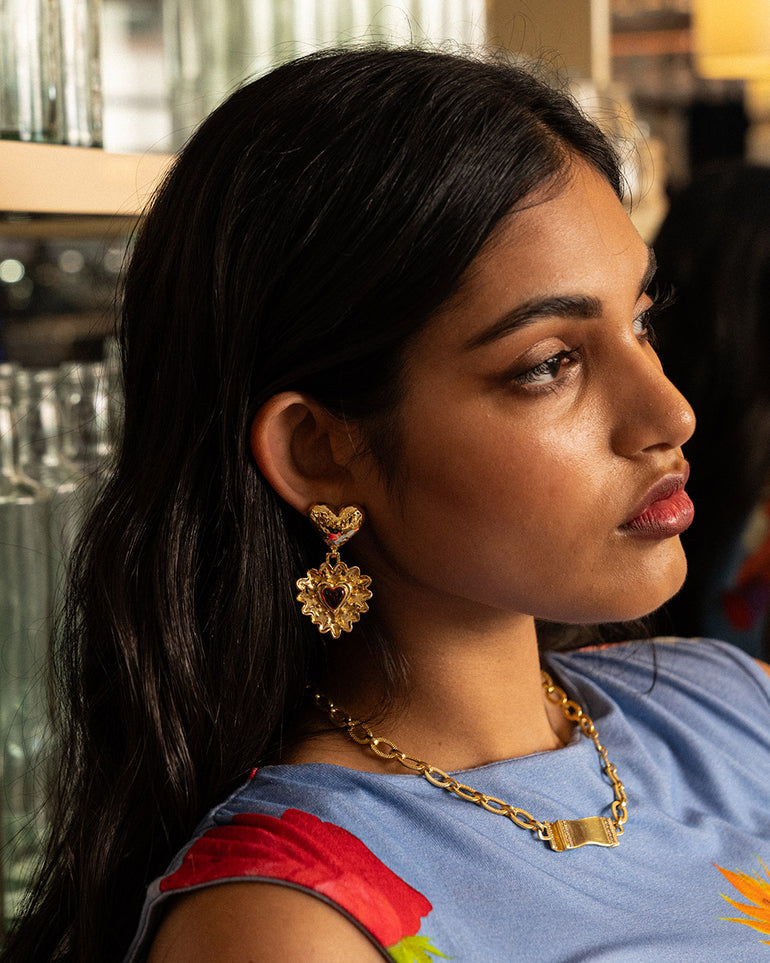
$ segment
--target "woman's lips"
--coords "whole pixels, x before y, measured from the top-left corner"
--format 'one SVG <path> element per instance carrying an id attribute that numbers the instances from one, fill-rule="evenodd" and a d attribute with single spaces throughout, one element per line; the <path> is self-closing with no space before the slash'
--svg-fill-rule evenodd
<path id="1" fill-rule="evenodd" d="M 694 515 L 694 508 L 691 500 L 684 489 L 689 473 L 688 468 L 681 473 L 669 474 L 663 477 L 650 488 L 635 509 L 631 518 L 620 526 L 621 530 L 636 538 L 655 540 L 669 538 L 680 534 L 691 525 Z"/>

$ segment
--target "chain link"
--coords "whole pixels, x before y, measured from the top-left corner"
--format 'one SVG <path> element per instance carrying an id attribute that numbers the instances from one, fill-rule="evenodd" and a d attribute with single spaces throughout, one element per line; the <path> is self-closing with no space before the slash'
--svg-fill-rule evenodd
<path id="1" fill-rule="evenodd" d="M 420 775 L 433 785 L 452 793 L 461 799 L 478 805 L 490 813 L 507 817 L 519 827 L 534 832 L 543 840 L 550 840 L 550 824 L 538 820 L 529 813 L 498 798 L 486 795 L 460 782 L 439 768 L 403 752 L 389 739 L 375 735 L 365 723 L 351 718 L 341 706 L 336 705 L 325 695 L 316 692 L 314 699 L 316 706 L 327 714 L 335 726 L 346 731 L 353 741 L 367 747 L 379 757 L 387 761 L 395 761 L 405 768 Z M 563 689 L 556 685 L 550 675 L 542 670 L 542 683 L 549 701 L 560 707 L 567 719 L 577 724 L 585 735 L 593 741 L 614 791 L 614 800 L 611 807 L 612 822 L 618 835 L 622 835 L 627 815 L 628 802 L 624 786 L 617 774 L 616 767 L 609 761 L 606 748 L 602 745 L 593 722 L 577 703 L 569 699 Z"/>
<path id="2" fill-rule="evenodd" d="M 575 720 L 585 735 L 592 739 L 603 763 L 604 770 L 608 777 L 613 788 L 615 799 L 612 804 L 611 809 L 613 816 L 612 822 L 618 835 L 623 835 L 623 826 L 628 819 L 627 808 L 628 801 L 624 786 L 618 776 L 616 766 L 609 761 L 607 751 L 600 741 L 598 733 L 592 720 L 574 701 L 570 700 L 564 690 L 555 684 L 550 675 L 542 669 L 541 674 L 544 689 L 549 700 L 560 707 L 569 718 L 566 707 L 576 710 Z"/>

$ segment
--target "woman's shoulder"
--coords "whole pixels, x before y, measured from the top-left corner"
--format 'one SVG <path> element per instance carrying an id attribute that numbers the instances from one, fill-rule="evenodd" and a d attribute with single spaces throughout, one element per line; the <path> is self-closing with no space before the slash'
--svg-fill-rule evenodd
<path id="1" fill-rule="evenodd" d="M 733 680 L 739 685 L 748 685 L 766 696 L 770 693 L 766 677 L 770 667 L 758 661 L 730 643 L 710 638 L 687 638 L 672 636 L 660 636 L 655 638 L 633 640 L 581 647 L 571 651 L 550 653 L 549 657 L 558 665 L 580 672 L 584 671 L 599 679 L 617 679 L 625 676 L 639 680 L 642 675 L 651 675 L 664 681 L 669 675 L 682 681 L 706 685 Z"/>
<path id="2" fill-rule="evenodd" d="M 312 959 L 322 963 L 366 963 L 384 959 L 382 953 L 353 921 L 332 904 L 295 888 L 267 883 L 240 883 L 234 882 L 193 891 L 178 898 L 169 910 L 153 942 L 147 963 L 188 963 L 191 959 L 203 963 L 240 963 L 244 960 L 271 963 L 275 960 Z"/>
<path id="3" fill-rule="evenodd" d="M 739 723 L 742 718 L 749 725 L 770 721 L 770 676 L 760 663 L 729 643 L 705 638 L 690 639 L 670 637 L 657 638 L 587 647 L 563 653 L 551 653 L 548 660 L 583 697 L 605 696 L 628 713 L 647 712 L 654 708 L 671 711 L 685 719 L 703 716 Z"/>
<path id="4" fill-rule="evenodd" d="M 384 949 L 414 937 L 431 908 L 430 902 L 401 877 L 402 867 L 386 865 L 357 835 L 337 824 L 300 809 L 276 804 L 269 789 L 250 792 L 248 784 L 208 817 L 189 846 L 173 862 L 168 872 L 150 886 L 137 935 L 126 962 L 142 962 L 152 944 L 151 961 L 254 959 L 327 959 L 320 952 L 313 956 L 315 929 L 335 938 L 341 948 L 350 947 L 350 956 L 334 956 L 334 960 L 383 958 Z M 269 938 L 274 955 L 254 955 L 249 943 L 261 939 L 261 927 L 279 925 L 282 932 Z M 227 936 L 227 925 L 239 929 L 244 916 L 250 918 L 242 937 Z M 199 955 L 185 956 L 191 939 L 206 948 Z M 193 937 L 187 932 L 189 919 L 194 919 L 200 933 Z M 370 955 L 354 952 L 357 947 L 365 947 Z M 312 908 L 313 926 L 306 912 L 307 905 Z"/>

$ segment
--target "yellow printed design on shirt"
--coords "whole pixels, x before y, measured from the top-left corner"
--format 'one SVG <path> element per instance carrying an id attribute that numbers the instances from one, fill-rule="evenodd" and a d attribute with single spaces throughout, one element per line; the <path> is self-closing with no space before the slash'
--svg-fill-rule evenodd
<path id="1" fill-rule="evenodd" d="M 729 904 L 748 918 L 734 917 L 721 917 L 727 921 L 740 923 L 750 927 L 764 934 L 770 934 L 770 872 L 763 861 L 757 856 L 759 862 L 768 878 L 766 882 L 759 874 L 755 876 L 736 871 L 732 872 L 714 864 L 722 874 L 742 896 L 751 901 L 751 903 L 740 903 L 724 894 L 720 894 Z M 770 946 L 770 940 L 763 940 L 759 941 Z"/>

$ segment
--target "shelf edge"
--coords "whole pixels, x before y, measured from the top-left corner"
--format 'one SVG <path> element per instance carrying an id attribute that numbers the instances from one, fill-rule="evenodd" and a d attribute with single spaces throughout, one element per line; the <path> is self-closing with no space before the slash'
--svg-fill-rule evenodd
<path id="1" fill-rule="evenodd" d="M 0 141 L 0 210 L 39 213 L 139 215 L 174 159 L 171 155 L 146 153 L 142 154 L 115 154 L 92 148 Z"/>

